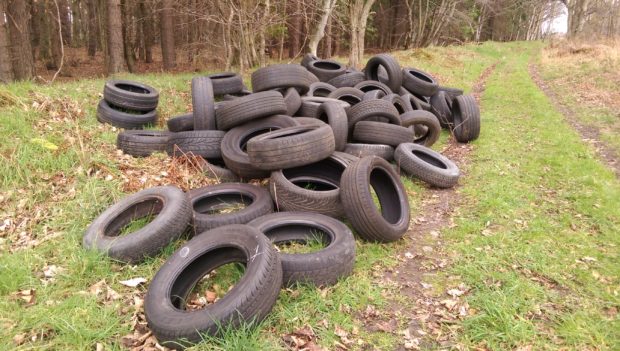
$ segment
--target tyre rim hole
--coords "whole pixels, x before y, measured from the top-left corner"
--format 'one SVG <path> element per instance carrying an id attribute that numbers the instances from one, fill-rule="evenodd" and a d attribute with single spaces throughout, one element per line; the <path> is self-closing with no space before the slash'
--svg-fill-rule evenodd
<path id="1" fill-rule="evenodd" d="M 337 190 L 338 186 L 330 182 L 317 179 L 304 179 L 303 178 L 292 181 L 293 184 L 299 187 L 307 190 L 316 191 L 328 191 Z"/>
<path id="2" fill-rule="evenodd" d="M 339 97 L 338 100 L 344 101 L 345 102 L 352 106 L 362 101 L 361 100 L 359 97 L 352 95 L 347 94 Z"/>
<path id="3" fill-rule="evenodd" d="M 314 90 L 313 95 L 315 97 L 327 97 L 331 92 L 331 91 L 325 88 L 319 88 Z"/>
<path id="4" fill-rule="evenodd" d="M 120 214 L 103 229 L 104 236 L 113 237 L 128 235 L 143 228 L 152 222 L 163 209 L 163 201 L 157 198 L 153 198 L 142 201 L 131 206 Z"/>
<path id="5" fill-rule="evenodd" d="M 323 61 L 316 61 L 311 64 L 316 68 L 326 70 L 338 70 L 342 68 L 341 65 L 340 65 L 336 63 Z"/>
<path id="6" fill-rule="evenodd" d="M 124 84 L 120 83 L 122 84 L 115 84 L 116 87 L 122 90 L 128 91 L 133 93 L 146 94 L 150 94 L 149 90 L 133 85 L 128 84 Z"/>
<path id="7" fill-rule="evenodd" d="M 301 254 L 319 251 L 329 245 L 333 241 L 328 232 L 320 228 L 312 227 L 307 225 L 294 223 L 296 224 L 285 224 L 271 228 L 265 231 L 265 235 L 271 239 L 277 251 L 284 254 Z"/>
<path id="8" fill-rule="evenodd" d="M 244 194 L 236 193 L 232 193 L 228 194 L 221 194 L 210 196 L 200 198 L 193 202 L 194 211 L 202 214 L 211 215 L 227 214 L 240 211 L 252 204 L 253 198 Z"/>
<path id="9" fill-rule="evenodd" d="M 447 166 L 437 158 L 430 155 L 428 153 L 417 150 L 413 150 L 412 153 L 417 157 L 425 162 L 434 166 L 438 168 L 445 169 L 447 169 Z"/>
<path id="10" fill-rule="evenodd" d="M 240 143 L 240 147 L 243 152 L 247 152 L 247 142 L 254 137 L 260 135 L 271 132 L 272 131 L 280 129 L 279 127 L 272 127 L 270 128 L 266 128 L 257 130 L 250 133 L 249 133 L 241 138 Z"/>
<path id="11" fill-rule="evenodd" d="M 384 219 L 391 224 L 395 224 L 402 218 L 401 197 L 399 190 L 391 176 L 386 170 L 379 168 L 374 168 L 370 174 L 370 193 L 373 199 L 373 203 Z"/>
<path id="12" fill-rule="evenodd" d="M 426 75 L 420 72 L 412 70 L 408 71 L 414 76 L 426 82 L 433 83 L 434 83 L 432 79 Z"/>
<path id="13" fill-rule="evenodd" d="M 280 133 L 269 138 L 272 139 L 277 139 L 289 137 L 306 133 L 315 128 L 304 128 L 302 129 L 292 130 Z"/>

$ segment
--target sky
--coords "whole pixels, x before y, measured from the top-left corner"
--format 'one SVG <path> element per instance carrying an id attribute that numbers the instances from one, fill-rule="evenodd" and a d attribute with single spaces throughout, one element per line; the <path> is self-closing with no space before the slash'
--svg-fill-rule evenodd
<path id="1" fill-rule="evenodd" d="M 568 25 L 567 24 L 568 20 L 567 11 L 564 9 L 560 15 L 554 19 L 543 23 L 543 32 L 547 32 L 549 28 L 551 32 L 558 33 L 566 33 Z"/>

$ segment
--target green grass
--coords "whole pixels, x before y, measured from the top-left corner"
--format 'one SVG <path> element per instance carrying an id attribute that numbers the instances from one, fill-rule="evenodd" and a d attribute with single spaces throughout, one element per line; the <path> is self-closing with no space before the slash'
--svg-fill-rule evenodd
<path id="1" fill-rule="evenodd" d="M 456 227 L 441 231 L 454 264 L 436 278 L 439 291 L 456 277 L 472 288 L 465 298 L 476 312 L 458 325 L 457 342 L 470 349 L 481 345 L 498 351 L 532 344 L 533 349 L 619 349 L 619 324 L 613 309 L 618 307 L 620 186 L 609 170 L 600 164 L 527 76 L 527 62 L 541 51 L 540 43 L 490 44 L 396 52 L 403 65 L 418 67 L 440 76 L 442 84 L 470 89 L 480 73 L 499 60 L 482 99 L 483 129 L 461 183 L 462 204 L 455 212 Z M 168 157 L 160 153 L 143 159 L 121 157 L 115 150 L 116 129 L 95 122 L 95 110 L 105 80 L 98 79 L 44 86 L 26 82 L 0 87 L 0 138 L 5 141 L 0 146 L 0 225 L 11 220 L 0 236 L 0 349 L 91 350 L 100 342 L 109 350 L 121 349 L 121 337 L 131 333 L 132 297 L 145 291 L 146 285 L 133 289 L 118 282 L 137 277 L 150 279 L 181 242 L 173 243 L 158 256 L 136 266 L 127 266 L 81 247 L 82 236 L 89 223 L 108 206 L 122 197 L 127 186 L 122 177 L 147 179 L 133 188 L 145 187 L 161 174 Z M 306 285 L 283 289 L 271 314 L 262 324 L 224 332 L 221 338 L 207 338 L 195 350 L 286 349 L 280 336 L 311 325 L 320 345 L 332 350 L 339 341 L 335 325 L 349 333 L 354 342 L 389 351 L 402 341 L 401 335 L 366 330 L 358 314 L 370 305 L 381 311 L 394 299 L 415 309 L 416 303 L 398 295 L 395 287 L 382 282 L 385 269 L 399 264 L 396 255 L 413 242 L 409 239 L 390 244 L 358 243 L 354 274 L 332 287 L 322 289 Z M 191 109 L 189 90 L 191 74 L 123 76 L 150 84 L 160 90 L 159 128 L 164 128 L 166 119 Z M 427 190 L 423 183 L 404 177 L 415 217 Z M 110 300 L 89 293 L 89 288 L 102 280 L 122 297 Z M 36 302 L 29 307 L 13 294 L 24 289 L 36 289 Z M 46 337 L 17 346 L 12 343 L 14 335 L 43 333 Z M 214 281 L 221 287 L 235 280 L 236 272 L 218 271 Z M 43 277 L 42 271 L 51 264 L 62 268 L 52 281 Z M 434 149 L 442 150 L 448 137 L 445 132 Z M 24 243 L 37 246 L 21 249 Z M 486 228 L 492 235 L 480 235 Z"/>
<path id="2" fill-rule="evenodd" d="M 312 231 L 307 239 L 303 241 L 296 241 L 279 243 L 275 243 L 275 245 L 279 251 L 279 252 L 289 254 L 302 254 L 315 252 L 320 250 L 324 248 L 325 244 L 324 239 L 326 234 L 318 231 Z"/>

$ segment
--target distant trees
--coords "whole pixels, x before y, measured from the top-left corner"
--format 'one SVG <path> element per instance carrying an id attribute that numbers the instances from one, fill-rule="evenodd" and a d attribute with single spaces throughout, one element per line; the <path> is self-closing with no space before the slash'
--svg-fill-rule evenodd
<path id="1" fill-rule="evenodd" d="M 203 1 L 195 0 L 0 0 L 0 82 L 33 78 L 36 66 L 58 71 L 61 61 L 61 46 L 81 49 L 90 57 L 103 57 L 108 74 L 141 68 L 140 62 L 160 64 L 162 69 L 169 70 L 179 65 L 193 67 L 216 66 L 228 69 L 235 67 L 241 70 L 265 64 L 271 59 L 297 59 L 308 51 L 327 58 L 336 55 L 348 56 L 350 65 L 359 66 L 366 50 L 381 51 L 476 41 L 536 40 L 543 36 L 542 24 L 555 16 L 565 7 L 569 17 L 569 35 L 615 36 L 620 34 L 620 0 L 223 0 Z M 60 74 L 69 74 L 67 64 Z"/>

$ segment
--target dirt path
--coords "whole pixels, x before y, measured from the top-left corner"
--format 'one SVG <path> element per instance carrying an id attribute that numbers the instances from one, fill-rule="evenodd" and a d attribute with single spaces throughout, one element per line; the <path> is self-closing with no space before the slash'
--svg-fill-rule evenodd
<path id="1" fill-rule="evenodd" d="M 535 64 L 529 64 L 529 74 L 537 85 L 551 101 L 559 112 L 563 114 L 568 123 L 579 132 L 583 141 L 592 145 L 600 158 L 613 170 L 618 178 L 620 178 L 620 158 L 617 153 L 600 139 L 600 131 L 595 127 L 584 124 L 580 122 L 575 112 L 570 107 L 563 104 L 555 92 L 545 83 L 540 74 L 538 68 Z"/>
<path id="2" fill-rule="evenodd" d="M 468 308 L 462 302 L 451 298 L 445 291 L 439 291 L 431 285 L 438 271 L 444 269 L 449 262 L 447 253 L 445 253 L 441 231 L 453 226 L 452 216 L 461 201 L 457 187 L 449 189 L 429 188 L 425 193 L 424 198 L 414 211 L 411 228 L 406 237 L 408 245 L 400 256 L 401 264 L 385 273 L 384 279 L 386 284 L 396 284 L 400 294 L 412 301 L 413 305 L 405 308 L 396 300 L 392 301 L 390 309 L 377 318 L 366 318 L 365 324 L 369 329 L 400 333 L 404 338 L 399 350 L 432 348 L 436 346 L 445 347 L 450 346 L 452 338 L 442 326 L 452 324 Z M 457 143 L 452 138 L 442 153 L 457 163 L 462 172 L 462 177 L 467 177 L 466 172 L 469 156 L 473 149 L 472 145 Z M 494 71 L 496 63 L 486 69 L 477 80 L 472 91 L 478 102 L 485 89 L 486 80 Z M 408 327 L 404 330 L 396 330 L 399 320 L 404 322 Z"/>

